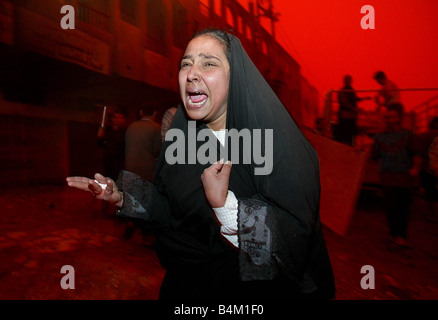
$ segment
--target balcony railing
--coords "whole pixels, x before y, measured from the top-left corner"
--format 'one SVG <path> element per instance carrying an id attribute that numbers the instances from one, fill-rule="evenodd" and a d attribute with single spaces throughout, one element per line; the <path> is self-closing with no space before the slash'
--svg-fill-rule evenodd
<path id="1" fill-rule="evenodd" d="M 413 109 L 416 115 L 416 122 L 415 124 L 417 133 L 428 131 L 427 130 L 430 122 L 433 118 L 438 116 L 438 95 L 435 96 L 418 105 Z"/>
<path id="2" fill-rule="evenodd" d="M 110 21 L 110 15 L 101 11 L 97 10 L 90 6 L 81 2 L 77 2 L 77 13 L 78 19 L 87 23 L 97 28 L 101 29 L 105 31 L 109 31 Z"/>
<path id="3" fill-rule="evenodd" d="M 412 109 L 412 111 L 406 114 L 408 119 L 406 123 L 414 133 L 420 133 L 426 131 L 429 122 L 433 117 L 438 116 L 438 94 L 432 98 L 424 102 Z M 358 126 L 372 131 L 376 130 L 381 120 L 378 119 L 378 111 L 366 111 L 360 110 L 358 120 Z M 327 125 L 336 121 L 334 120 L 335 116 L 333 104 L 339 102 L 333 96 L 341 90 L 330 90 L 326 95 L 324 109 L 324 119 Z M 397 91 L 419 92 L 432 91 L 438 91 L 438 88 L 405 88 L 403 89 L 397 89 Z M 376 93 L 381 91 L 379 90 L 374 89 L 370 90 L 353 90 L 357 93 L 368 93 L 372 92 Z"/>

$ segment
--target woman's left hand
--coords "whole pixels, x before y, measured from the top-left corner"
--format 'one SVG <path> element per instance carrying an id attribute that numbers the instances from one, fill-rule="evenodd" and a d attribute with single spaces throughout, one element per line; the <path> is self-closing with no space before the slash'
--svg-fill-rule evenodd
<path id="1" fill-rule="evenodd" d="M 215 163 L 208 168 L 203 171 L 205 172 L 201 175 L 201 179 L 207 199 L 209 202 L 212 208 L 220 208 L 224 206 L 227 197 L 229 184 L 229 179 L 232 165 L 230 161 L 223 163 L 223 160 Z"/>

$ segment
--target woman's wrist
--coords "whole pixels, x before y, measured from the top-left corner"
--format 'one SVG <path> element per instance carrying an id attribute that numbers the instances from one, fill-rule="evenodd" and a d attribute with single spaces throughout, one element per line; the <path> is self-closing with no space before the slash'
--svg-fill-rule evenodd
<path id="1" fill-rule="evenodd" d="M 120 191 L 118 191 L 120 198 L 120 200 L 114 204 L 116 205 L 116 206 L 120 208 L 123 206 L 123 193 Z"/>

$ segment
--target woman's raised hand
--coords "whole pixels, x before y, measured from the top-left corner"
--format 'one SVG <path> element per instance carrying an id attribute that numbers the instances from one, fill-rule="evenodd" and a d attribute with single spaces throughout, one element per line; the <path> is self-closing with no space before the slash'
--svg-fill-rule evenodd
<path id="1" fill-rule="evenodd" d="M 213 164 L 208 168 L 204 170 L 203 174 L 201 175 L 201 179 L 207 199 L 212 207 L 213 208 L 220 208 L 224 206 L 228 193 L 229 181 L 232 165 L 230 161 L 225 162 L 225 164 L 222 160 Z"/>
<path id="2" fill-rule="evenodd" d="M 68 186 L 76 188 L 81 190 L 90 192 L 98 199 L 104 200 L 117 206 L 121 207 L 123 203 L 123 195 L 118 189 L 115 183 L 112 179 L 105 177 L 97 172 L 94 176 L 95 180 L 85 177 L 67 177 L 66 179 Z M 102 185 L 106 185 L 106 187 L 102 187 Z"/>

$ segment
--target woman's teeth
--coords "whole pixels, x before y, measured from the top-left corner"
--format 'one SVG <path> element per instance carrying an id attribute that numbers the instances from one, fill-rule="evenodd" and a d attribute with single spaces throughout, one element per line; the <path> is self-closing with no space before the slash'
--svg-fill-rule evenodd
<path id="1" fill-rule="evenodd" d="M 195 106 L 199 106 L 204 103 L 207 98 L 207 95 L 196 92 L 197 93 L 189 94 L 189 101 L 191 105 Z"/>

